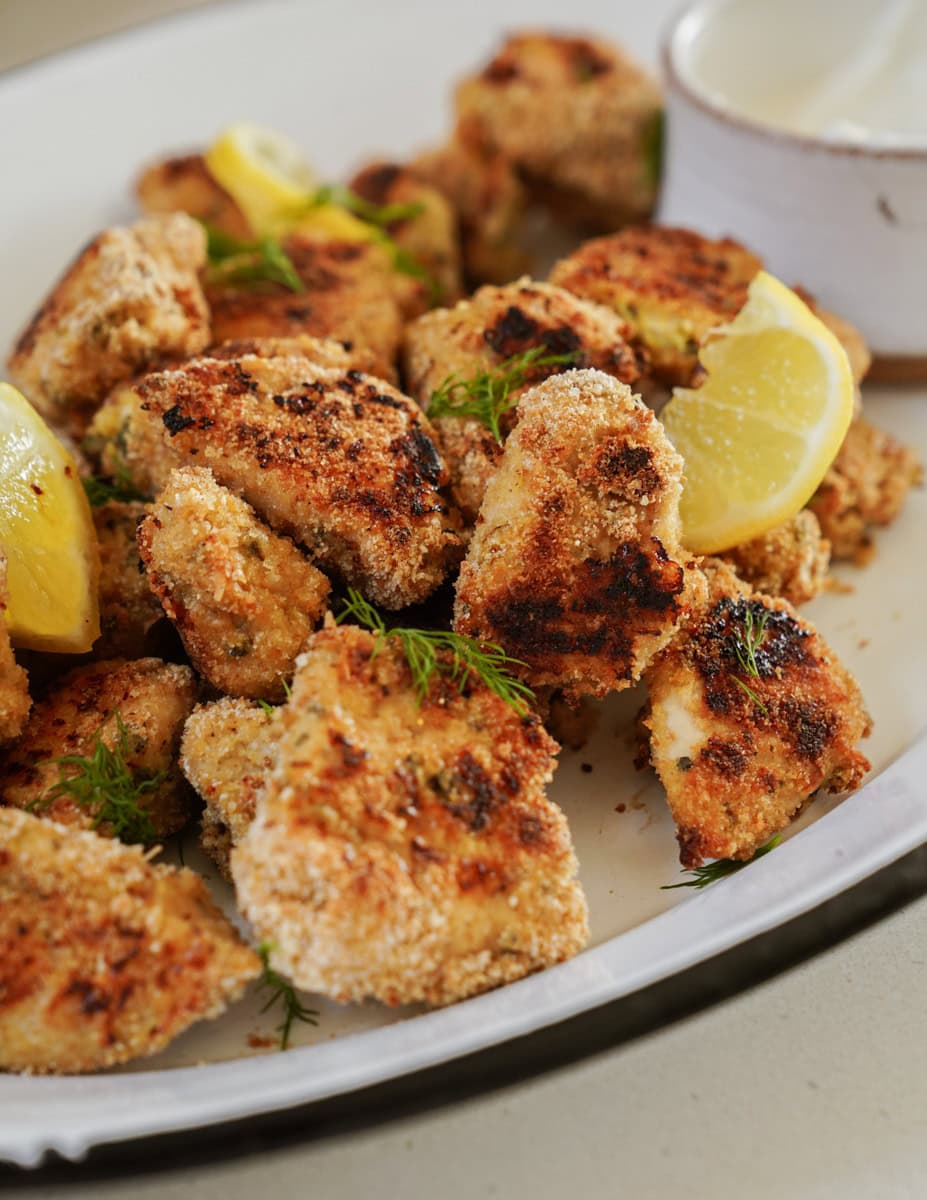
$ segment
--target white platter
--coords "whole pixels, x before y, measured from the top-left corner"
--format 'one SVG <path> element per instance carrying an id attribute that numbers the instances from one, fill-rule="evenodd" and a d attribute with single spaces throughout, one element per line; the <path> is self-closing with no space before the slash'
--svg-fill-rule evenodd
<path id="1" fill-rule="evenodd" d="M 675 839 L 657 784 L 633 771 L 628 725 L 640 697 L 625 696 L 603 709 L 592 741 L 581 753 L 564 753 L 552 793 L 570 817 L 592 915 L 592 948 L 572 962 L 450 1009 L 427 1014 L 325 1004 L 318 1030 L 300 1027 L 296 1048 L 284 1054 L 253 1044 L 275 1024 L 251 995 L 220 1021 L 197 1026 L 156 1059 L 91 1078 L 0 1077 L 0 1159 L 33 1166 L 50 1150 L 77 1159 L 92 1145 L 214 1123 L 335 1095 L 504 1041 L 630 993 L 808 910 L 927 840 L 927 743 L 916 738 L 927 725 L 927 653 L 921 597 L 927 593 L 927 495 L 915 495 L 902 521 L 879 538 L 877 561 L 867 570 L 841 572 L 852 593 L 827 595 L 806 610 L 859 678 L 877 724 L 867 748 L 879 776 L 843 804 L 817 801 L 777 852 L 702 893 L 659 890 L 679 878 Z M 482 56 L 502 30 L 521 24 L 563 26 L 563 4 L 522 0 L 446 7 L 420 0 L 365 5 L 325 1 L 220 6 L 91 45 L 0 78 L 0 271 L 0 346 L 4 349 L 65 263 L 96 229 L 133 214 L 127 185 L 138 165 L 164 151 L 201 145 L 228 122 L 247 117 L 280 127 L 303 142 L 320 169 L 335 177 L 374 151 L 400 154 L 440 137 L 447 123 L 449 82 Z M 674 3 L 587 2 L 570 5 L 569 25 L 616 35 L 643 57 L 656 62 L 657 36 Z M 872 391 L 865 398 L 874 419 L 927 452 L 927 393 Z"/>

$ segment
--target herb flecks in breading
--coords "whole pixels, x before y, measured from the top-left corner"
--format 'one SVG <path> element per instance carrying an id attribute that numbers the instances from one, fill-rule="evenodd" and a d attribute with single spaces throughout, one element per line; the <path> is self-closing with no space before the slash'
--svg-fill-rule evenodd
<path id="1" fill-rule="evenodd" d="M 508 358 L 492 370 L 481 371 L 469 379 L 462 379 L 457 375 L 449 375 L 432 395 L 428 407 L 429 418 L 444 416 L 472 417 L 487 427 L 499 445 L 503 441 L 500 419 L 518 403 L 518 396 L 512 395 L 525 384 L 533 371 L 540 368 L 566 365 L 575 362 L 575 353 L 551 354 L 541 345 Z"/>
<path id="2" fill-rule="evenodd" d="M 508 657 L 497 644 L 478 642 L 474 639 L 448 631 L 415 629 L 402 627 L 388 628 L 379 612 L 354 589 L 349 589 L 347 602 L 337 620 L 339 624 L 350 618 L 376 634 L 378 647 L 384 641 L 394 637 L 400 640 L 419 700 L 423 701 L 435 676 L 447 678 L 463 693 L 472 675 L 520 714 L 527 713 L 533 693 L 529 687 L 510 674 L 509 667 L 522 665 L 519 661 Z"/>

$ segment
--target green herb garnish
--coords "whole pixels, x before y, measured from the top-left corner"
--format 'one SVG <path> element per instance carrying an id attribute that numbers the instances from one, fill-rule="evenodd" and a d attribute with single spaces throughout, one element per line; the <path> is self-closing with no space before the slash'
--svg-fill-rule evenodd
<path id="1" fill-rule="evenodd" d="M 753 607 L 747 602 L 744 614 L 744 637 L 736 637 L 734 644 L 734 653 L 741 670 L 752 678 L 761 679 L 761 674 L 755 657 L 763 642 L 770 613 L 764 609 L 760 618 L 755 618 Z M 735 683 L 765 715 L 768 711 L 766 706 L 749 685 L 739 678 L 732 676 Z"/>
<path id="2" fill-rule="evenodd" d="M 672 885 L 663 885 L 661 890 L 670 890 L 687 887 L 704 888 L 719 879 L 737 872 L 759 858 L 767 854 L 781 842 L 781 835 L 777 834 L 757 850 L 749 860 L 720 859 L 682 873 L 692 875 L 694 878 Z"/>
<path id="3" fill-rule="evenodd" d="M 108 823 L 114 836 L 126 843 L 149 845 L 158 838 L 149 813 L 142 805 L 142 798 L 157 791 L 167 777 L 167 771 L 152 773 L 132 770 L 128 764 L 130 754 L 129 733 L 118 711 L 114 713 L 117 731 L 116 747 L 112 749 L 104 743 L 98 730 L 91 753 L 86 756 L 68 755 L 49 760 L 61 768 L 59 781 L 29 806 L 31 810 L 43 811 L 59 798 L 66 797 L 92 816 L 91 830 Z"/>
<path id="4" fill-rule="evenodd" d="M 269 998 L 260 1010 L 262 1015 L 278 1003 L 283 1004 L 283 1019 L 276 1029 L 280 1036 L 280 1049 L 284 1051 L 288 1047 L 292 1025 L 297 1021 L 317 1026 L 319 1022 L 319 1012 L 303 1005 L 299 999 L 293 986 L 270 965 L 270 954 L 273 948 L 273 942 L 262 942 L 257 949 L 263 964 L 263 971 L 257 985 L 259 991 L 271 990 Z"/>
<path id="5" fill-rule="evenodd" d="M 643 153 L 646 175 L 650 184 L 655 187 L 659 184 L 662 173 L 665 131 L 665 119 L 663 111 L 655 114 L 644 130 L 643 139 Z"/>
<path id="6" fill-rule="evenodd" d="M 537 368 L 569 364 L 576 360 L 575 352 L 551 355 L 542 345 L 508 358 L 492 370 L 481 371 L 469 379 L 462 379 L 457 375 L 449 375 L 431 396 L 427 410 L 429 417 L 447 416 L 472 417 L 487 427 L 501 446 L 503 440 L 500 425 L 502 416 L 516 406 L 519 397 L 511 395 L 525 384 L 530 374 Z"/>
<path id="7" fill-rule="evenodd" d="M 327 184 L 320 187 L 314 194 L 310 203 L 310 208 L 331 204 L 349 211 L 364 222 L 383 229 L 394 223 L 415 218 L 424 212 L 424 205 L 419 202 L 400 204 L 377 205 L 367 200 L 348 188 L 337 184 Z"/>
<path id="8" fill-rule="evenodd" d="M 388 629 L 380 613 L 355 589 L 349 589 L 344 608 L 336 619 L 339 624 L 350 618 L 376 634 L 376 653 L 383 642 L 394 638 L 399 640 L 411 672 L 419 703 L 424 701 L 433 678 L 439 676 L 449 679 L 463 693 L 471 676 L 475 676 L 520 715 L 525 715 L 534 696 L 530 688 L 511 674 L 508 668 L 524 664 L 510 657 L 496 643 L 481 643 L 464 635 L 446 631 L 397 627 Z"/>
<path id="9" fill-rule="evenodd" d="M 115 470 L 111 476 L 94 475 L 87 477 L 82 477 L 81 481 L 91 506 L 97 508 L 109 501 L 129 503 L 148 499 L 136 486 L 126 465 L 121 459 L 117 459 Z"/>
<path id="10" fill-rule="evenodd" d="M 266 236 L 254 241 L 244 241 L 206 224 L 207 239 L 208 281 L 214 285 L 232 284 L 242 286 L 251 286 L 269 283 L 282 285 L 295 293 L 305 292 L 305 287 L 290 258 L 276 239 Z"/>

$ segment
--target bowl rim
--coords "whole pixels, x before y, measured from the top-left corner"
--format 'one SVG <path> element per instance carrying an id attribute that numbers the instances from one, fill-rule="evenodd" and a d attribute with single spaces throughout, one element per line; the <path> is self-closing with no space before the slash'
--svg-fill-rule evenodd
<path id="1" fill-rule="evenodd" d="M 679 33 L 684 27 L 697 22 L 703 26 L 709 19 L 716 19 L 723 9 L 742 0 L 691 0 L 676 12 L 665 29 L 660 44 L 660 60 L 668 90 L 677 92 L 690 104 L 722 123 L 771 143 L 806 151 L 815 150 L 842 157 L 881 159 L 927 163 L 927 146 L 882 146 L 841 141 L 800 133 L 759 120 L 729 106 L 719 103 L 692 81 L 686 78 L 677 61 Z"/>

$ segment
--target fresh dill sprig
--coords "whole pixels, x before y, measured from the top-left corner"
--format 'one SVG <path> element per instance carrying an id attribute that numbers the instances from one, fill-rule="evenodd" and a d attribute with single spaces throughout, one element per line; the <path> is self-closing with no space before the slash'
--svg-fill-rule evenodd
<path id="1" fill-rule="evenodd" d="M 270 954 L 273 948 L 273 943 L 263 941 L 258 947 L 258 952 L 263 964 L 263 971 L 257 985 L 259 991 L 269 990 L 271 994 L 261 1009 L 261 1015 L 278 1003 L 283 1003 L 283 1017 L 276 1029 L 280 1036 L 280 1050 L 287 1049 L 293 1024 L 297 1021 L 317 1026 L 319 1022 L 319 1012 L 303 1005 L 299 999 L 293 986 L 270 965 Z"/>
<path id="2" fill-rule="evenodd" d="M 81 481 L 91 507 L 96 508 L 110 501 L 125 502 L 143 501 L 148 499 L 136 486 L 127 467 L 121 460 L 117 460 L 114 472 L 109 476 L 94 475 L 83 477 Z"/>
<path id="3" fill-rule="evenodd" d="M 98 731 L 90 755 L 66 755 L 48 761 L 60 767 L 60 780 L 34 801 L 30 808 L 40 811 L 49 807 L 57 798 L 66 797 L 92 816 L 91 830 L 106 824 L 110 826 L 115 837 L 126 843 L 149 845 L 158 838 L 150 816 L 141 803 L 141 798 L 156 791 L 166 779 L 167 772 L 163 770 L 154 774 L 132 770 L 127 761 L 131 753 L 128 731 L 118 710 L 114 713 L 117 732 L 115 748 L 107 747 Z"/>
<path id="4" fill-rule="evenodd" d="M 350 212 L 366 223 L 385 229 L 391 224 L 415 218 L 424 212 L 424 205 L 420 202 L 379 205 L 372 203 L 348 188 L 337 184 L 326 184 L 317 189 L 312 198 L 310 207 L 317 207 L 331 203 Z"/>
<path id="5" fill-rule="evenodd" d="M 214 285 L 229 284 L 248 286 L 268 283 L 279 284 L 296 293 L 305 292 L 305 287 L 290 258 L 276 239 L 266 236 L 254 241 L 244 241 L 204 223 L 207 235 L 208 280 Z"/>
<path id="6" fill-rule="evenodd" d="M 501 418 L 517 404 L 518 398 L 511 395 L 524 385 L 532 371 L 542 367 L 564 365 L 575 361 L 575 353 L 551 354 L 541 345 L 505 359 L 496 369 L 481 371 L 469 379 L 462 379 L 457 375 L 449 375 L 431 396 L 427 410 L 429 417 L 445 416 L 472 417 L 487 427 L 500 445 L 503 440 L 500 425 Z"/>
<path id="7" fill-rule="evenodd" d="M 672 890 L 685 887 L 704 888 L 719 879 L 737 872 L 759 858 L 767 854 L 781 842 L 781 835 L 777 834 L 757 850 L 749 860 L 720 859 L 682 873 L 692 875 L 693 878 L 671 885 L 663 885 L 661 890 Z"/>
<path id="8" fill-rule="evenodd" d="M 258 698 L 257 701 L 258 704 L 266 715 L 271 716 L 276 710 L 276 706 L 262 698 Z"/>
<path id="9" fill-rule="evenodd" d="M 358 592 L 351 588 L 342 611 L 336 619 L 339 624 L 350 618 L 376 635 L 376 648 L 389 639 L 398 639 L 409 666 L 419 703 L 424 701 L 434 676 L 443 676 L 463 692 L 471 676 L 475 676 L 520 715 L 525 715 L 534 696 L 529 687 L 510 673 L 510 666 L 522 665 L 520 661 L 509 657 L 500 646 L 494 643 L 482 643 L 466 636 L 451 632 L 400 627 L 388 628 L 379 612 Z"/>
<path id="10" fill-rule="evenodd" d="M 664 153 L 665 131 L 665 114 L 661 111 L 654 114 L 644 131 L 642 148 L 646 175 L 651 185 L 655 187 L 659 184 L 662 174 Z"/>
<path id="11" fill-rule="evenodd" d="M 761 617 L 756 618 L 752 607 L 748 603 L 745 608 L 744 617 L 744 638 L 736 637 L 734 644 L 734 654 L 742 671 L 752 678 L 761 679 L 761 674 L 756 657 L 765 637 L 769 614 L 764 608 Z M 766 705 L 760 700 L 753 688 L 736 676 L 732 676 L 734 682 L 765 715 L 768 711 Z"/>

